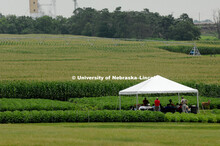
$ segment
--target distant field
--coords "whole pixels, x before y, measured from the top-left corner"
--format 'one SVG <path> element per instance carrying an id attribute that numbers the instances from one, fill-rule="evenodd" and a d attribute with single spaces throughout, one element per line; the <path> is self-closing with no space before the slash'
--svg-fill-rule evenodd
<path id="1" fill-rule="evenodd" d="M 215 36 L 211 35 L 202 35 L 200 40 L 217 40 L 219 39 Z"/>
<path id="2" fill-rule="evenodd" d="M 198 123 L 58 123 L 54 124 L 0 124 L 0 132 L 1 138 L 0 145 L 95 145 L 110 145 L 150 145 L 148 146 L 157 145 L 219 145 L 220 141 L 220 124 Z"/>
<path id="3" fill-rule="evenodd" d="M 158 74 L 176 81 L 183 82 L 192 82 L 210 84 L 220 84 L 220 58 L 218 54 L 216 57 L 205 56 L 193 57 L 186 54 L 169 52 L 158 48 L 158 46 L 169 45 L 174 45 L 184 43 L 190 43 L 189 45 L 193 47 L 192 42 L 179 42 L 147 41 L 125 41 L 113 39 L 98 38 L 77 36 L 64 35 L 0 35 L 0 80 L 19 80 L 54 81 L 71 81 L 72 75 L 103 76 L 115 75 L 120 76 L 153 76 Z M 208 41 L 201 41 L 196 42 L 198 46 L 214 46 L 219 47 L 220 45 L 219 41 L 212 43 Z"/>

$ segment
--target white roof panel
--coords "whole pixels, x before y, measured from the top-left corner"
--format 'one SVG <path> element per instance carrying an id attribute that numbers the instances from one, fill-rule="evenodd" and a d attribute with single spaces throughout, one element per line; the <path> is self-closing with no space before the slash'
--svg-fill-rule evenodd
<path id="1" fill-rule="evenodd" d="M 158 75 L 151 78 L 136 85 L 130 87 L 126 89 L 120 91 L 119 94 L 120 95 L 126 95 L 143 94 L 148 94 L 165 93 L 196 93 L 199 91 L 196 89 L 194 89 L 170 80 L 165 78 Z"/>

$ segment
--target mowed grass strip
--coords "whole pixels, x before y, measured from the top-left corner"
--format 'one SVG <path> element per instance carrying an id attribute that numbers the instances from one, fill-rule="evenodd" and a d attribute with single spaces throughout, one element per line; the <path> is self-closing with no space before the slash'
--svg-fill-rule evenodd
<path id="1" fill-rule="evenodd" d="M 0 35 L 0 80 L 24 80 L 47 81 L 71 81 L 73 75 L 102 76 L 132 76 L 154 76 L 158 74 L 173 80 L 180 82 L 192 82 L 210 84 L 219 84 L 220 72 L 220 56 L 213 57 L 207 56 L 193 57 L 186 54 L 170 52 L 165 50 L 159 49 L 158 46 L 167 45 L 163 42 L 143 41 L 126 41 L 115 39 L 108 39 L 89 37 L 62 35 Z M 210 43 L 206 42 L 202 43 L 198 42 L 200 46 L 210 46 Z M 211 46 L 219 47 L 218 43 Z M 185 43 L 192 43 L 190 42 L 182 42 Z"/>
<path id="2" fill-rule="evenodd" d="M 197 124 L 191 123 L 61 123 L 55 124 L 0 124 L 0 132 L 1 138 L 0 145 L 152 145 L 215 145 L 219 145 L 220 141 L 220 124 L 196 123 Z"/>

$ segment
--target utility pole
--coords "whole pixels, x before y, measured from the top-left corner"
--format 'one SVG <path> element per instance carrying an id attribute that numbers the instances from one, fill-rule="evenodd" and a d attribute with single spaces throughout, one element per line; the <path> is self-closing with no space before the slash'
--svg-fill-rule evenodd
<path id="1" fill-rule="evenodd" d="M 52 0 L 52 4 L 53 12 L 52 14 L 55 19 L 56 15 L 56 0 Z"/>
<path id="2" fill-rule="evenodd" d="M 74 2 L 74 12 L 76 10 L 78 6 L 77 1 L 78 0 L 73 0 Z"/>

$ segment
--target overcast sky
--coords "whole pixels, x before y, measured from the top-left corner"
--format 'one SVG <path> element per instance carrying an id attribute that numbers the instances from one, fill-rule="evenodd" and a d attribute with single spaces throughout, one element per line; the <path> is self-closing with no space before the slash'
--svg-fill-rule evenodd
<path id="1" fill-rule="evenodd" d="M 213 11 L 219 9 L 220 7 L 220 0 L 78 0 L 78 6 L 81 7 L 91 7 L 100 10 L 106 8 L 107 8 L 111 11 L 113 11 L 116 7 L 121 6 L 123 11 L 129 11 L 133 10 L 140 11 L 144 9 L 144 8 L 148 8 L 151 12 L 158 12 L 162 15 L 174 14 L 172 15 L 175 17 L 179 17 L 182 13 L 186 13 L 191 17 L 198 20 L 199 18 L 199 12 L 200 14 L 200 18 L 201 20 L 210 19 L 212 20 Z M 29 0 L 0 0 L 0 11 L 3 15 L 14 14 L 18 16 L 24 15 L 29 16 Z M 73 10 L 74 6 L 73 4 L 73 0 L 56 0 L 57 2 L 57 15 L 62 15 L 66 17 L 68 17 L 72 15 Z M 46 3 L 50 1 L 51 0 L 39 0 L 41 4 L 42 3 Z"/>

